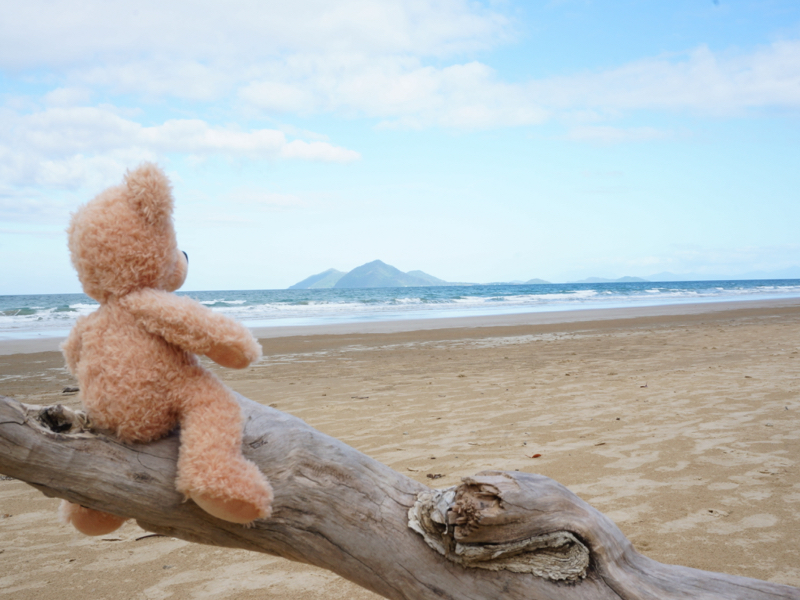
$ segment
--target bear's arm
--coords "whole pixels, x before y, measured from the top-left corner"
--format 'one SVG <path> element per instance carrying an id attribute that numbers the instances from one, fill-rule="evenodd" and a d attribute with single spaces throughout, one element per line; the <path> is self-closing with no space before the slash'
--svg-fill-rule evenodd
<path id="1" fill-rule="evenodd" d="M 121 305 L 132 313 L 145 330 L 153 334 L 161 336 L 168 342 L 196 354 L 205 355 L 222 366 L 232 368 L 244 368 L 261 357 L 261 347 L 246 327 L 227 317 L 213 312 L 190 298 L 177 296 L 171 293 L 159 290 L 149 289 L 131 293 L 120 299 Z"/>
<path id="2" fill-rule="evenodd" d="M 73 376 L 77 377 L 78 365 L 82 348 L 82 337 L 93 315 L 88 315 L 79 317 L 70 332 L 66 340 L 61 344 L 60 348 L 66 361 L 68 370 Z"/>

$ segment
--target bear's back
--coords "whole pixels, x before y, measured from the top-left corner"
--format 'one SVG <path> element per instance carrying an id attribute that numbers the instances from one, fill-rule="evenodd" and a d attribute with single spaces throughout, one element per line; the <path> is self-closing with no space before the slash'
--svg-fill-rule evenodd
<path id="1" fill-rule="evenodd" d="M 112 430 L 122 439 L 129 441 L 147 441 L 164 436 L 176 425 L 180 401 L 177 396 L 181 372 L 198 368 L 194 357 L 145 330 L 131 315 L 114 302 L 103 305 L 87 319 L 82 334 L 78 375 L 82 399 L 92 421 L 101 428 Z"/>

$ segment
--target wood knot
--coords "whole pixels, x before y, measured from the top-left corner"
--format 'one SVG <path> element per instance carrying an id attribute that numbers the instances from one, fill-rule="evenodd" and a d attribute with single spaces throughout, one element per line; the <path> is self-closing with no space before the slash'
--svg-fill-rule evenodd
<path id="1" fill-rule="evenodd" d="M 590 559 L 589 549 L 570 531 L 552 531 L 534 535 L 522 534 L 520 538 L 509 539 L 508 531 L 499 526 L 506 518 L 501 489 L 490 485 L 478 485 L 468 480 L 463 485 L 442 490 L 429 490 L 418 494 L 416 504 L 408 511 L 409 527 L 421 535 L 428 545 L 451 561 L 465 567 L 528 573 L 554 581 L 575 582 L 586 577 Z M 466 541 L 475 530 L 480 530 L 479 541 Z"/>
<path id="2" fill-rule="evenodd" d="M 260 438 L 248 444 L 252 449 L 257 449 L 269 443 L 268 442 L 264 437 Z"/>
<path id="3" fill-rule="evenodd" d="M 456 539 L 466 538 L 481 525 L 483 518 L 492 517 L 502 512 L 502 503 L 498 489 L 492 486 L 468 484 L 462 484 L 456 491 L 455 501 L 450 511 L 449 523 L 457 525 L 455 535 Z"/>
<path id="4" fill-rule="evenodd" d="M 60 404 L 50 406 L 42 407 L 36 416 L 36 420 L 45 428 L 55 433 L 73 433 L 83 431 L 89 429 L 89 419 L 85 412 L 79 411 L 74 411 Z"/>

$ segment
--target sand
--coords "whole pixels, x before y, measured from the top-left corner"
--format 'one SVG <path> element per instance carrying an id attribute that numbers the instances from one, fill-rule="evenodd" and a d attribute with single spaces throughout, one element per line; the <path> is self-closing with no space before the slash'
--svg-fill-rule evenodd
<path id="1" fill-rule="evenodd" d="M 461 477 L 489 468 L 540 473 L 556 479 L 613 519 L 641 552 L 655 560 L 800 586 L 800 326 L 800 300 L 620 310 L 496 318 L 344 327 L 332 330 L 260 331 L 266 358 L 246 371 L 217 370 L 230 387 L 253 399 L 293 414 L 414 479 L 442 488 L 457 484 Z M 201 546 L 166 537 L 152 537 L 132 523 L 104 538 L 86 538 L 57 522 L 57 503 L 17 480 L 1 479 L 0 484 L 0 597 L 13 599 L 203 599 L 368 599 L 377 597 L 328 572 L 265 555 Z M 46 351 L 48 340 L 0 356 L 0 393 L 28 403 L 78 405 L 79 397 L 60 393 L 72 381 L 58 352 Z"/>

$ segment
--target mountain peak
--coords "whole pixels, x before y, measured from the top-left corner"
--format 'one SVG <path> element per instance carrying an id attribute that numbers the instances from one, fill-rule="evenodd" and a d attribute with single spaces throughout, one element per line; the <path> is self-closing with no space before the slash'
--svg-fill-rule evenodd
<path id="1" fill-rule="evenodd" d="M 345 273 L 332 268 L 307 278 L 289 287 L 289 289 L 316 289 L 333 288 L 340 278 L 345 275 Z"/>
<path id="2" fill-rule="evenodd" d="M 418 270 L 405 273 L 395 267 L 380 260 L 374 260 L 353 269 L 347 273 L 343 273 L 334 269 L 330 269 L 316 275 L 311 276 L 296 284 L 292 285 L 289 289 L 341 288 L 401 287 L 422 287 L 444 285 L 448 285 L 448 282 Z"/>

